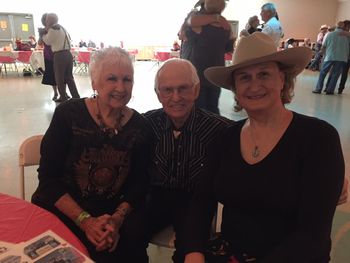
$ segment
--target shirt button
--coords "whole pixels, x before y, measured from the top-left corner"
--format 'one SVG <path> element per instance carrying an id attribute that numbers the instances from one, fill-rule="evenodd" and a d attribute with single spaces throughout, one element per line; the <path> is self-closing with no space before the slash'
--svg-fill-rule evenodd
<path id="1" fill-rule="evenodd" d="M 179 166 L 182 164 L 179 162 L 176 164 Z"/>
<path id="2" fill-rule="evenodd" d="M 205 165 L 202 163 L 199 165 L 202 167 Z"/>

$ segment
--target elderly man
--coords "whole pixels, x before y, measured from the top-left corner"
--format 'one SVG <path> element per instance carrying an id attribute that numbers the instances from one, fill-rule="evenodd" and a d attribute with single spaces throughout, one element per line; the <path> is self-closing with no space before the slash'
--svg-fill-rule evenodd
<path id="1" fill-rule="evenodd" d="M 261 18 L 265 23 L 263 27 L 262 32 L 270 36 L 273 40 L 276 46 L 276 49 L 279 45 L 280 40 L 283 36 L 283 33 L 280 21 L 279 22 L 278 17 L 275 5 L 272 3 L 265 3 L 261 8 Z"/>
<path id="2" fill-rule="evenodd" d="M 208 163 L 206 158 L 210 143 L 215 137 L 219 135 L 221 130 L 233 123 L 228 119 L 195 107 L 195 101 L 199 95 L 200 85 L 196 69 L 189 61 L 182 59 L 172 59 L 165 62 L 158 71 L 155 78 L 155 93 L 164 108 L 147 112 L 145 116 L 148 120 L 153 130 L 155 138 L 154 153 L 149 171 L 151 175 L 151 187 L 147 209 L 147 215 L 144 221 L 148 230 L 149 237 L 168 225 L 173 225 L 176 235 L 175 245 L 176 249 L 173 258 L 174 262 L 183 262 L 184 258 L 183 244 L 184 232 L 184 225 L 188 208 L 196 183 L 201 175 L 202 169 Z"/>

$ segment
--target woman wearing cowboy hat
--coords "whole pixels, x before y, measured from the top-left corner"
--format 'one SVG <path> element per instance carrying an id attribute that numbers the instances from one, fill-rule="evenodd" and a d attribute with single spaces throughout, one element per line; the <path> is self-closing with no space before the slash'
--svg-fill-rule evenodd
<path id="1" fill-rule="evenodd" d="M 259 31 L 247 37 L 243 37 L 238 44 L 233 59 L 233 65 L 228 67 L 212 67 L 206 70 L 205 76 L 216 85 L 234 91 L 238 109 L 244 109 L 249 116 L 227 129 L 213 147 L 206 172 L 203 176 L 196 193 L 188 222 L 186 252 L 186 263 L 204 262 L 205 247 L 212 211 L 218 201 L 224 204 L 221 229 L 223 236 L 230 244 L 230 252 L 238 262 L 281 263 L 328 263 L 331 246 L 330 236 L 333 216 L 342 187 L 344 175 L 344 161 L 339 136 L 335 128 L 324 121 L 294 112 L 286 108 L 285 104 L 290 102 L 293 95 L 296 76 L 304 69 L 311 57 L 311 49 L 304 47 L 298 47 L 277 52 L 272 39 Z"/>

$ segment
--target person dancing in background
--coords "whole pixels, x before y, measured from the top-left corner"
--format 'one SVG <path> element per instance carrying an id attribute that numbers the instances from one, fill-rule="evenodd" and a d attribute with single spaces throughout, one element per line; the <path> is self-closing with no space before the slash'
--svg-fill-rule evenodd
<path id="1" fill-rule="evenodd" d="M 54 67 L 55 79 L 58 86 L 58 90 L 60 97 L 55 100 L 57 102 L 62 102 L 67 100 L 68 98 L 66 94 L 66 83 L 73 98 L 80 98 L 75 82 L 73 75 L 73 57 L 70 51 L 71 46 L 71 42 L 70 37 L 68 33 L 62 26 L 58 24 L 58 16 L 54 13 L 47 13 L 46 16 L 46 23 L 45 32 L 43 32 L 42 40 L 48 45 L 50 45 L 52 50 L 54 54 Z"/>
<path id="2" fill-rule="evenodd" d="M 39 45 L 43 45 L 44 47 L 43 51 L 44 59 L 45 70 L 43 73 L 42 84 L 47 85 L 51 85 L 53 89 L 54 93 L 53 99 L 51 100 L 56 101 L 58 97 L 58 92 L 57 85 L 55 79 L 53 63 L 53 53 L 50 46 L 45 43 L 42 39 L 42 37 L 46 31 L 45 28 L 40 28 L 38 29 L 39 33 L 39 37 L 38 41 Z M 46 27 L 46 19 L 47 13 L 43 14 L 41 20 L 42 24 Z"/>
<path id="3" fill-rule="evenodd" d="M 221 14 L 226 6 L 225 0 L 204 0 L 200 11 L 197 12 L 190 15 L 187 20 L 188 26 L 185 27 L 186 45 L 187 52 L 181 54 L 181 58 L 191 61 L 197 70 L 200 80 L 201 87 L 199 96 L 196 102 L 196 106 L 217 114 L 221 114 L 218 107 L 220 94 L 220 89 L 210 83 L 204 76 L 204 70 L 211 66 L 225 65 L 225 53 L 233 51 L 233 46 L 234 40 L 232 30 L 227 21 Z M 225 27 L 227 23 L 229 27 Z"/>
<path id="4" fill-rule="evenodd" d="M 248 19 L 248 22 L 245 28 L 240 33 L 240 37 L 243 36 L 247 36 L 257 31 L 260 32 L 263 30 L 261 28 L 257 28 L 259 27 L 260 23 L 258 16 L 254 15 Z"/>

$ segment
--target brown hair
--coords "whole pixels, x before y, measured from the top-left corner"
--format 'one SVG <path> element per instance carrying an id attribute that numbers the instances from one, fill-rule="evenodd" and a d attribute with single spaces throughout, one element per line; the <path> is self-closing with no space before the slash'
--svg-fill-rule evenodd
<path id="1" fill-rule="evenodd" d="M 296 79 L 297 74 L 293 65 L 287 65 L 277 62 L 278 67 L 280 71 L 284 73 L 284 84 L 283 88 L 281 92 L 281 100 L 283 104 L 287 104 L 291 102 L 293 97 L 294 97 L 294 90 Z M 234 111 L 237 112 L 242 110 L 242 108 L 239 104 L 239 101 L 236 99 L 235 92 L 236 91 L 234 77 L 234 71 L 232 74 L 232 90 L 234 94 L 234 99 L 236 103 L 236 105 L 234 105 Z"/>

